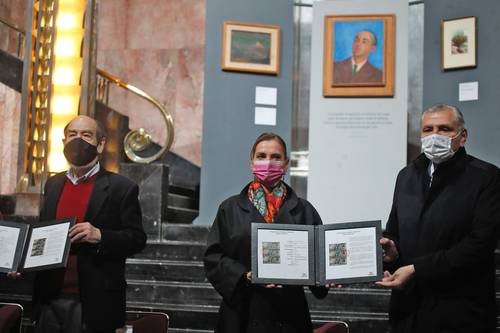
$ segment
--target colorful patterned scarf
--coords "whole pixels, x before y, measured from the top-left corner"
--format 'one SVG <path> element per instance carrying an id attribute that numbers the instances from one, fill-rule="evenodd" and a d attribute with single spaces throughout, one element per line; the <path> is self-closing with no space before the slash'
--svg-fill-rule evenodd
<path id="1" fill-rule="evenodd" d="M 248 196 L 250 201 L 255 207 L 263 217 L 266 223 L 273 223 L 274 219 L 277 214 L 279 209 L 282 205 L 286 196 L 286 187 L 281 181 L 280 185 L 276 186 L 270 193 L 266 193 L 264 187 L 257 181 L 253 181 L 249 186 L 248 192 Z"/>

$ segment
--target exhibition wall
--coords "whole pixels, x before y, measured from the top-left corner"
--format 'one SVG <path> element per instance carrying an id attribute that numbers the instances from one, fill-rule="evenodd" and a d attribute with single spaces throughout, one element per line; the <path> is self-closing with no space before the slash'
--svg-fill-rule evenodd
<path id="1" fill-rule="evenodd" d="M 312 44 L 309 147 L 308 199 L 315 206 L 325 223 L 333 223 L 369 220 L 381 220 L 385 225 L 390 209 L 396 174 L 406 164 L 408 91 L 408 3 L 401 1 L 339 1 L 314 2 Z M 394 97 L 323 97 L 324 45 L 325 15 L 362 15 L 395 14 L 395 82 Z"/>
<path id="2" fill-rule="evenodd" d="M 251 147 L 256 137 L 263 132 L 275 132 L 282 136 L 290 147 L 292 104 L 294 23 L 292 0 L 275 1 L 259 0 L 234 0 L 229 3 L 222 0 L 207 1 L 204 94 L 203 134 L 202 141 L 202 159 L 200 199 L 200 214 L 195 224 L 211 224 L 220 203 L 229 196 L 238 193 L 252 178 L 249 161 Z M 221 69 L 222 35 L 224 21 L 279 25 L 281 33 L 279 75 L 274 75 L 224 71 Z M 277 98 L 276 105 L 260 105 L 255 101 L 256 87 L 268 87 L 277 89 Z M 255 125 L 255 108 L 263 106 L 276 109 L 275 125 Z"/>
<path id="3" fill-rule="evenodd" d="M 425 1 L 424 60 L 424 80 L 423 107 L 426 108 L 437 103 L 445 103 L 458 106 L 464 115 L 466 127 L 469 131 L 469 137 L 466 147 L 468 153 L 475 156 L 500 166 L 500 150 L 498 146 L 500 139 L 500 116 L 498 99 L 500 82 L 500 69 L 498 65 L 500 48 L 498 41 L 498 36 L 500 32 L 500 22 L 497 17 L 500 10 L 500 2 L 496 0 L 480 0 L 476 1 L 462 0 Z M 477 17 L 477 67 L 443 71 L 441 64 L 441 20 L 445 20 L 473 16 Z M 478 82 L 478 99 L 469 101 L 459 101 L 459 83 Z"/>

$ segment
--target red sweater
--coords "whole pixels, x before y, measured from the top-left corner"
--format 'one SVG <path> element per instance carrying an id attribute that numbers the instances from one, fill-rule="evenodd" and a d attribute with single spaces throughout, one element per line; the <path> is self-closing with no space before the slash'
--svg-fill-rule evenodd
<path id="1" fill-rule="evenodd" d="M 96 179 L 96 174 L 86 180 L 75 185 L 66 178 L 65 184 L 58 202 L 56 213 L 56 219 L 60 219 L 74 217 L 77 219 L 76 223 L 87 222 L 84 221 L 85 215 L 90 198 Z M 79 294 L 78 283 L 77 259 L 76 255 L 70 254 L 67 265 L 65 275 L 63 289 L 63 294 Z"/>

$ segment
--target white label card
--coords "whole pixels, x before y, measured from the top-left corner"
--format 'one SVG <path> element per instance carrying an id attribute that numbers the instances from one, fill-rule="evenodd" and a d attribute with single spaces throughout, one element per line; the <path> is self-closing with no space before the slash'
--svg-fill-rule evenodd
<path id="1" fill-rule="evenodd" d="M 469 101 L 478 100 L 478 83 L 477 81 L 475 82 L 471 82 L 459 83 L 459 101 Z"/>
<path id="2" fill-rule="evenodd" d="M 264 125 L 275 126 L 276 124 L 276 115 L 277 111 L 276 108 L 260 107 L 255 107 L 255 124 L 258 125 Z"/>
<path id="3" fill-rule="evenodd" d="M 267 87 L 261 87 L 257 86 L 256 88 L 255 95 L 255 104 L 266 105 L 276 106 L 277 104 L 277 88 Z"/>

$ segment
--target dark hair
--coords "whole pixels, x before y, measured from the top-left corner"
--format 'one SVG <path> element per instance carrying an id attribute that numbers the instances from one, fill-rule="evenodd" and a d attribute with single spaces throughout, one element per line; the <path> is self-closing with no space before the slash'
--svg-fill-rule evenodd
<path id="1" fill-rule="evenodd" d="M 268 141 L 275 140 L 279 142 L 282 147 L 284 152 L 284 157 L 286 161 L 288 159 L 287 154 L 287 150 L 285 141 L 277 134 L 270 132 L 266 132 L 258 136 L 253 145 L 251 150 L 250 159 L 253 159 L 257 145 L 261 142 L 264 141 Z"/>
<path id="2" fill-rule="evenodd" d="M 96 139 L 98 144 L 107 136 L 105 127 L 103 125 L 101 122 L 93 118 L 89 117 L 90 118 L 94 120 L 96 124 Z M 75 118 L 73 119 L 65 125 L 63 132 L 65 137 L 66 137 L 67 127 L 77 118 Z"/>

